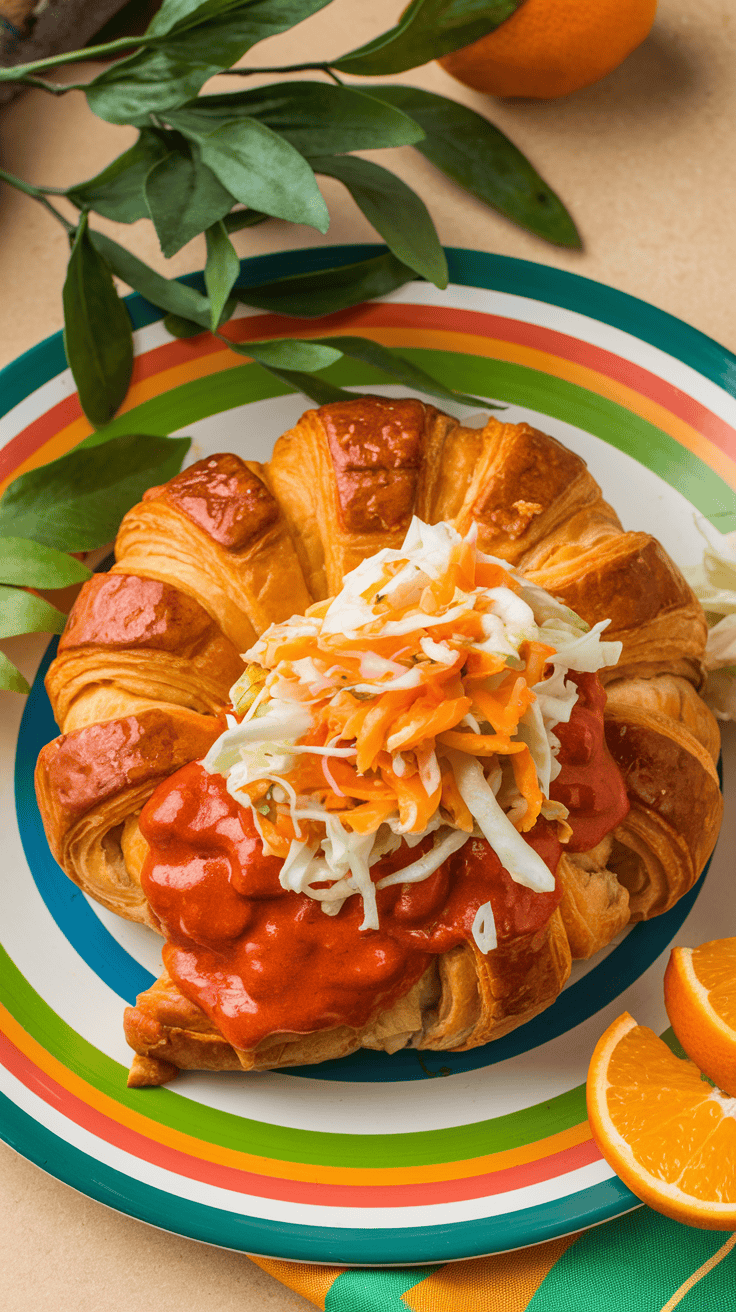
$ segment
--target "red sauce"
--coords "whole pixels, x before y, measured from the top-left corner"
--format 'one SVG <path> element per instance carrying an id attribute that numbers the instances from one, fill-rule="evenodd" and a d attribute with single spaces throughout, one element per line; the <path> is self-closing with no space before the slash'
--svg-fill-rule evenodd
<path id="1" fill-rule="evenodd" d="M 566 806 L 570 812 L 569 819 L 573 832 L 566 849 L 571 852 L 588 851 L 617 826 L 629 811 L 629 804 L 623 778 L 606 745 L 603 729 L 603 713 L 606 701 L 605 691 L 596 675 L 569 673 L 569 679 L 577 684 L 579 695 L 568 724 L 559 723 L 554 731 L 561 744 L 558 760 L 561 766 L 560 774 L 551 784 L 550 797 Z"/>
<path id="2" fill-rule="evenodd" d="M 233 1046 L 250 1050 L 268 1035 L 280 1032 L 306 1033 L 343 1024 L 359 1027 L 406 992 L 430 964 L 433 955 L 470 940 L 475 913 L 484 902 L 491 901 L 500 944 L 537 931 L 545 925 L 561 898 L 561 889 L 539 895 L 515 883 L 485 840 L 471 839 L 425 882 L 377 890 L 380 929 L 360 931 L 364 910 L 360 896 L 349 897 L 336 917 L 326 916 L 314 899 L 283 890 L 279 883 L 280 859 L 264 855 L 250 814 L 228 795 L 224 779 L 192 762 L 160 785 L 140 816 L 140 828 L 151 849 L 143 870 L 142 886 L 168 940 L 163 953 L 167 970 L 186 997 L 198 1004 Z M 598 842 L 614 812 L 616 824 L 628 807 L 618 771 L 604 747 L 602 713 L 605 696 L 595 676 L 577 676 L 581 695 L 566 730 L 558 788 L 578 789 L 571 821 L 577 851 Z M 525 838 L 554 873 L 562 850 L 553 824 L 541 819 Z M 401 849 L 373 867 L 375 880 L 414 861 L 422 848 Z M 578 776 L 592 734 L 585 794 Z"/>

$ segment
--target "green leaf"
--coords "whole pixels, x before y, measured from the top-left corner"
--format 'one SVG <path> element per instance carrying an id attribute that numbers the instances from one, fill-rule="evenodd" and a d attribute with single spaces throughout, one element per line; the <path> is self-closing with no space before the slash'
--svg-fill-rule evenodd
<path id="1" fill-rule="evenodd" d="M 0 638 L 4 638 L 30 632 L 62 633 L 68 617 L 45 600 L 20 588 L 0 586 Z"/>
<path id="2" fill-rule="evenodd" d="M 110 269 L 90 240 L 85 213 L 80 221 L 72 249 L 63 291 L 64 325 L 64 342 L 67 359 L 79 393 L 80 402 L 86 416 L 95 427 L 100 427 L 111 419 L 125 398 L 133 367 L 132 327 L 126 307 L 117 294 Z"/>
<path id="3" fill-rule="evenodd" d="M 470 44 L 491 32 L 515 12 L 524 0 L 412 0 L 403 13 L 397 25 L 369 42 L 331 63 L 334 68 L 354 74 L 372 76 L 397 73 L 420 66 Z"/>
<path id="4" fill-rule="evenodd" d="M 311 372 L 328 367 L 342 356 L 342 351 L 331 346 L 328 340 L 318 343 L 296 339 L 276 339 L 271 341 L 234 343 L 228 340 L 229 347 L 237 353 L 251 358 L 266 366 L 291 371 L 304 371 Z"/>
<path id="5" fill-rule="evenodd" d="M 0 537 L 0 583 L 34 588 L 53 589 L 84 581 L 92 576 L 90 571 L 82 564 L 71 556 L 41 543 L 18 537 Z"/>
<path id="6" fill-rule="evenodd" d="M 268 220 L 271 216 L 262 213 L 258 211 L 247 209 L 235 210 L 224 217 L 223 221 L 225 228 L 228 233 L 232 233 L 261 223 Z"/>
<path id="7" fill-rule="evenodd" d="M 209 63 L 195 60 L 184 60 L 162 49 L 153 48 L 141 50 L 112 64 L 84 87 L 90 109 L 99 117 L 114 124 L 132 124 L 138 126 L 150 125 L 151 114 L 162 115 L 170 108 L 183 103 L 197 94 L 204 82 L 220 70 Z"/>
<path id="8" fill-rule="evenodd" d="M 146 28 L 146 37 L 159 37 L 175 31 L 187 30 L 208 20 L 219 17 L 241 4 L 243 0 L 165 0 Z"/>
<path id="9" fill-rule="evenodd" d="M 18 669 L 9 659 L 4 652 L 0 651 L 0 689 L 26 694 L 30 692 L 30 685 Z"/>
<path id="10" fill-rule="evenodd" d="M 165 0 L 145 31 L 146 38 L 170 37 L 172 33 L 181 33 L 206 24 L 211 31 L 217 22 L 240 22 L 247 34 L 248 48 L 260 41 L 293 27 L 328 4 L 331 0 Z"/>
<path id="11" fill-rule="evenodd" d="M 144 188 L 146 177 L 153 165 L 167 153 L 167 147 L 160 134 L 149 128 L 143 128 L 135 145 L 121 155 L 96 176 L 67 190 L 66 195 L 79 209 L 92 209 L 106 218 L 123 223 L 130 223 L 149 216 L 144 194 Z"/>
<path id="12" fill-rule="evenodd" d="M 424 370 L 404 359 L 400 355 L 367 338 L 348 336 L 332 336 L 312 341 L 336 348 L 344 355 L 370 365 L 412 389 L 446 400 L 469 405 L 480 406 L 485 409 L 495 409 L 499 407 L 489 405 L 487 400 L 465 395 L 448 389 Z"/>
<path id="13" fill-rule="evenodd" d="M 415 278 L 415 273 L 389 253 L 349 264 L 341 265 L 246 287 L 236 285 L 232 294 L 244 304 L 269 311 L 304 318 L 320 317 L 387 294 Z"/>
<path id="14" fill-rule="evenodd" d="M 202 294 L 174 279 L 167 279 L 153 270 L 124 248 L 101 232 L 90 232 L 91 242 L 109 264 L 115 274 L 146 298 L 154 305 L 170 313 L 200 324 L 203 330 L 208 329 L 210 321 L 209 302 Z"/>
<path id="15" fill-rule="evenodd" d="M 148 487 L 166 481 L 178 471 L 190 444 L 189 438 L 165 438 L 148 435 L 123 435 L 96 445 L 82 446 L 46 465 L 21 475 L 9 485 L 0 501 L 0 537 L 28 537 L 63 551 L 91 550 L 112 540 L 123 514 L 137 502 Z"/>
<path id="16" fill-rule="evenodd" d="M 325 157 L 310 160 L 316 172 L 336 178 L 348 189 L 359 208 L 384 239 L 395 256 L 423 277 L 441 288 L 447 287 L 448 274 L 445 256 L 430 215 L 421 199 L 399 178 L 375 163 L 353 156 Z"/>
<path id="17" fill-rule="evenodd" d="M 223 124 L 211 132 L 197 137 L 203 160 L 229 192 L 241 203 L 286 221 L 309 224 L 324 233 L 329 225 L 329 215 L 311 167 L 288 142 L 255 119 L 244 119 Z"/>
<path id="18" fill-rule="evenodd" d="M 85 88 L 89 104 L 95 113 L 113 123 L 146 124 L 151 113 L 160 114 L 192 99 L 211 76 L 233 65 L 256 43 L 289 29 L 324 7 L 330 0 L 218 0 L 190 4 L 183 0 L 169 10 L 168 5 L 163 6 L 141 39 L 142 50 L 108 67 Z"/>
<path id="19" fill-rule="evenodd" d="M 201 96 L 170 116 L 170 121 L 183 132 L 209 133 L 221 123 L 244 117 L 254 118 L 283 137 L 303 155 L 328 155 L 363 149 L 400 146 L 420 141 L 424 132 L 409 116 L 373 96 L 349 87 L 308 81 L 279 83 L 229 94 Z"/>
<path id="20" fill-rule="evenodd" d="M 166 329 L 172 336 L 182 339 L 193 337 L 201 334 L 203 330 L 200 325 L 180 316 L 172 314 L 167 314 L 164 318 L 163 322 Z"/>
<path id="21" fill-rule="evenodd" d="M 173 255 L 188 242 L 224 217 L 234 205 L 234 199 L 202 161 L 196 147 L 192 150 L 182 141 L 183 149 L 171 150 L 150 169 L 145 181 L 145 199 L 158 236 L 162 251 L 167 258 Z"/>
<path id="22" fill-rule="evenodd" d="M 232 244 L 222 224 L 218 222 L 207 229 L 206 233 L 207 257 L 204 273 L 205 282 L 210 304 L 210 325 L 212 332 L 216 332 L 233 285 L 240 272 L 240 262 Z"/>
<path id="23" fill-rule="evenodd" d="M 415 148 L 451 179 L 522 227 L 558 245 L 570 248 L 580 248 L 581 241 L 572 219 L 560 200 L 512 142 L 482 116 L 450 99 L 414 87 L 390 85 L 371 87 L 371 93 L 403 109 L 417 119 L 427 135 Z"/>
<path id="24" fill-rule="evenodd" d="M 267 371 L 296 391 L 302 393 L 319 405 L 337 401 L 344 401 L 355 400 L 360 393 L 345 391 L 324 380 L 313 374 L 303 373 L 263 364 Z"/>

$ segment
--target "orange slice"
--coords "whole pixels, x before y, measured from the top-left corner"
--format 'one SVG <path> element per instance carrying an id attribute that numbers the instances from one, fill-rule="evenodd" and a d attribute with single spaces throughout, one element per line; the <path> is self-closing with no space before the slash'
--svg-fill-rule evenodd
<path id="1" fill-rule="evenodd" d="M 708 942 L 694 949 L 678 947 L 672 951 L 664 979 L 664 993 L 667 1012 L 678 1039 L 692 1060 L 722 1089 L 736 1097 L 736 937 Z"/>
<path id="2" fill-rule="evenodd" d="M 626 1012 L 611 1025 L 596 1045 L 588 1072 L 587 1090 L 588 1112 L 592 1134 L 603 1156 L 633 1193 L 656 1210 L 676 1220 L 702 1228 L 736 1230 L 736 1101 L 706 1083 L 694 1063 L 678 1058 L 652 1030 L 638 1025 Z"/>

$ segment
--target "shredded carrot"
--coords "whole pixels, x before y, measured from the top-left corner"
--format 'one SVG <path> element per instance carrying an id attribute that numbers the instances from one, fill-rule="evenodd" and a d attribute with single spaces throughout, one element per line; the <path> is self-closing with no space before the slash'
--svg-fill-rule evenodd
<path id="1" fill-rule="evenodd" d="M 520 742 L 512 742 L 507 735 L 485 735 L 468 732 L 448 731 L 438 736 L 438 741 L 444 745 L 471 755 L 482 756 L 490 756 L 498 753 L 502 755 L 512 754 L 522 751 L 526 745 Z"/>
<path id="2" fill-rule="evenodd" d="M 258 822 L 264 839 L 274 854 L 284 860 L 288 855 L 291 839 L 279 831 L 275 824 L 266 816 L 259 816 Z"/>
<path id="3" fill-rule="evenodd" d="M 555 648 L 539 642 L 531 641 L 522 644 L 520 654 L 527 663 L 522 675 L 531 687 L 542 679 L 544 668 L 551 656 L 555 655 Z"/>
<path id="4" fill-rule="evenodd" d="M 244 786 L 238 790 L 247 795 L 251 803 L 255 804 L 263 798 L 271 786 L 271 781 L 267 779 L 263 780 L 258 780 Z"/>
<path id="5" fill-rule="evenodd" d="M 448 568 L 443 576 L 434 582 L 426 589 L 427 597 L 434 603 L 430 613 L 436 613 L 439 608 L 449 605 L 453 600 L 456 588 L 465 591 L 470 591 L 475 588 L 476 554 L 474 545 L 464 541 L 454 545 L 451 550 Z"/>
<path id="6" fill-rule="evenodd" d="M 393 730 L 387 739 L 387 746 L 390 752 L 411 748 L 452 728 L 460 722 L 470 708 L 471 702 L 470 698 L 462 696 L 458 698 L 438 703 L 426 697 L 417 699 L 411 708 L 395 720 Z"/>
<path id="7" fill-rule="evenodd" d="M 395 796 L 379 776 L 361 775 L 346 761 L 337 759 L 330 762 L 330 772 L 339 787 L 347 796 L 363 800 L 395 802 Z"/>
<path id="8" fill-rule="evenodd" d="M 371 704 L 356 737 L 357 756 L 356 765 L 359 773 L 363 773 L 374 767 L 379 752 L 383 747 L 387 731 L 397 715 L 408 707 L 416 694 L 414 690 L 384 693 L 375 703 Z"/>
<path id="9" fill-rule="evenodd" d="M 267 663 L 272 667 L 284 661 L 291 661 L 315 656 L 315 647 L 314 638 L 302 636 L 288 637 L 280 640 L 275 637 L 267 640 Z"/>
<path id="10" fill-rule="evenodd" d="M 482 651 L 468 650 L 465 657 L 465 680 L 483 680 L 504 670 L 506 666 L 504 657 Z"/>
<path id="11" fill-rule="evenodd" d="M 522 832 L 527 832 L 534 826 L 540 813 L 543 800 L 543 796 L 539 787 L 536 768 L 528 746 L 525 746 L 523 751 L 513 756 L 511 762 L 515 780 L 518 788 L 527 803 L 527 810 L 519 825 Z"/>
<path id="12" fill-rule="evenodd" d="M 457 635 L 475 641 L 483 641 L 485 636 L 481 615 L 475 611 L 469 611 L 451 621 L 444 622 L 441 618 L 426 627 L 427 635 L 436 640 L 440 640 L 450 635 Z"/>
<path id="13" fill-rule="evenodd" d="M 360 704 L 356 704 L 356 708 L 348 718 L 344 720 L 341 733 L 341 737 L 347 741 L 354 739 L 357 740 L 365 723 L 367 717 L 372 710 L 375 709 L 375 700 L 371 700 Z"/>
<path id="14" fill-rule="evenodd" d="M 366 713 L 369 708 L 369 703 L 362 701 L 346 690 L 342 690 L 322 709 L 321 714 L 327 737 L 331 738 L 337 735 L 344 737 L 355 737 L 355 731 L 347 732 L 347 728 L 352 716 L 359 712 Z"/>
<path id="15" fill-rule="evenodd" d="M 366 802 L 344 814 L 344 823 L 357 832 L 364 834 L 375 832 L 383 821 L 387 819 L 395 809 L 395 800 L 385 801 Z"/>
<path id="16" fill-rule="evenodd" d="M 511 734 L 515 732 L 521 717 L 536 698 L 524 677 L 513 675 L 492 692 L 481 688 L 473 689 L 473 703 L 488 722 L 497 733 Z"/>
<path id="17" fill-rule="evenodd" d="M 411 635 L 406 635 L 383 637 L 377 635 L 371 637 L 368 645 L 371 652 L 382 656 L 387 659 L 396 659 L 404 653 L 409 655 L 418 651 Z M 320 651 L 329 656 L 339 657 L 343 653 L 350 655 L 357 651 L 361 653 L 366 652 L 366 638 L 349 638 L 339 635 L 320 635 L 319 642 Z"/>
<path id="18" fill-rule="evenodd" d="M 460 794 L 453 773 L 447 769 L 442 772 L 441 795 L 441 804 L 450 815 L 455 826 L 467 832 L 472 832 L 474 825 L 473 816 Z"/>
<path id="19" fill-rule="evenodd" d="M 437 788 L 433 794 L 428 797 L 418 773 L 402 776 L 397 775 L 391 767 L 383 766 L 380 774 L 395 792 L 398 804 L 400 823 L 409 832 L 422 832 L 427 826 L 439 803 L 441 795 L 441 787 Z"/>
<path id="20" fill-rule="evenodd" d="M 488 562 L 477 562 L 476 567 L 475 578 L 476 586 L 490 589 L 500 587 L 505 587 L 517 594 L 521 592 L 521 585 L 502 566 Z"/>

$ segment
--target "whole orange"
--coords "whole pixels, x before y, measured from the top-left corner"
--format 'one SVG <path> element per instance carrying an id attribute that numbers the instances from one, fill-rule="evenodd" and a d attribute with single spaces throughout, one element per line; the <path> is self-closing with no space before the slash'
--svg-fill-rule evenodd
<path id="1" fill-rule="evenodd" d="M 589 85 L 615 69 L 647 36 L 654 22 L 657 0 L 524 0 L 519 9 L 495 30 L 471 45 L 448 55 L 438 61 L 447 72 L 469 87 L 499 97 L 556 98 Z"/>

